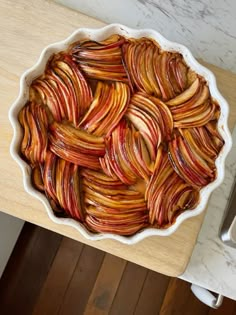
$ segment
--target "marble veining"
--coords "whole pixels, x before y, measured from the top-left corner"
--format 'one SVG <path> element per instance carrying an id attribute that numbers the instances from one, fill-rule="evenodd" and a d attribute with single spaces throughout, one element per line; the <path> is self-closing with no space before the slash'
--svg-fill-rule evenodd
<path id="1" fill-rule="evenodd" d="M 84 13 L 102 20 L 108 23 L 113 23 L 118 22 L 131 27 L 140 28 L 153 28 L 169 39 L 184 44 L 191 50 L 195 57 L 204 59 L 206 61 L 232 71 L 236 72 L 236 29 L 235 25 L 236 15 L 236 0 L 208 0 L 210 1 L 201 0 L 197 1 L 193 0 L 168 0 L 164 1 L 158 0 L 92 0 L 88 1 L 78 0 L 56 0 L 59 2 Z"/>
<path id="2" fill-rule="evenodd" d="M 218 235 L 220 227 L 229 196 L 236 174 L 236 127 L 233 133 L 233 138 L 234 142 L 233 147 L 226 161 L 226 168 L 225 179 L 221 186 L 212 194 L 202 228 L 201 229 L 199 236 L 191 258 L 186 270 L 181 278 L 193 283 L 199 285 L 236 300 L 236 249 L 223 244 Z"/>

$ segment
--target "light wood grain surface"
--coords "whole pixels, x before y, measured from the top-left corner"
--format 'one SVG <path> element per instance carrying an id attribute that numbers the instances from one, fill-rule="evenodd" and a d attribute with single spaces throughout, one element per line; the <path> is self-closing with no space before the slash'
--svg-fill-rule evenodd
<path id="1" fill-rule="evenodd" d="M 204 215 L 187 220 L 171 237 L 151 237 L 133 246 L 127 246 L 111 240 L 92 242 L 85 239 L 75 230 L 67 226 L 54 224 L 48 217 L 43 205 L 24 191 L 21 171 L 15 161 L 10 157 L 9 148 L 13 132 L 8 119 L 8 111 L 18 92 L 20 75 L 28 68 L 34 64 L 43 48 L 49 44 L 64 39 L 78 27 L 102 27 L 104 23 L 53 3 L 41 0 L 30 0 L 13 1 L 1 0 L 0 5 L 0 41 L 1 45 L 0 52 L 0 89 L 1 93 L 0 106 L 0 192 L 0 210 L 12 215 L 80 241 L 151 269 L 172 276 L 178 276 L 184 271 L 192 252 Z M 234 103 L 236 99 L 236 75 L 213 66 L 207 65 L 216 75 L 219 88 L 231 105 L 230 125 L 231 130 L 236 120 L 236 109 Z"/>

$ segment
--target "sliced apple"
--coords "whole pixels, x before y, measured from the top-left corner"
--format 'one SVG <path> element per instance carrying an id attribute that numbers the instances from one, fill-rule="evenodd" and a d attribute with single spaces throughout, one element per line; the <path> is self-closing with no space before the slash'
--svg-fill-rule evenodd
<path id="1" fill-rule="evenodd" d="M 153 171 L 153 173 L 147 186 L 145 193 L 145 200 L 148 201 L 149 197 L 149 195 L 153 193 L 154 187 L 154 185 L 153 184 L 160 171 L 167 162 L 168 160 L 166 152 L 163 150 L 163 146 L 161 145 L 160 145 L 157 151 L 157 153 Z"/>
<path id="2" fill-rule="evenodd" d="M 24 134 L 21 145 L 21 152 L 30 163 L 33 166 L 38 163 L 43 163 L 45 159 L 48 141 L 47 131 L 48 127 L 48 120 L 46 110 L 43 106 L 35 103 L 31 102 L 24 107 L 21 111 L 19 115 L 19 120 L 23 129 Z"/>
<path id="3" fill-rule="evenodd" d="M 134 234 L 148 225 L 146 221 L 146 218 L 141 218 L 142 223 L 137 223 L 131 224 L 133 223 L 126 224 L 122 223 L 122 224 L 115 223 L 111 224 L 112 223 L 106 220 L 100 220 L 90 215 L 87 215 L 85 220 L 89 228 L 93 231 L 103 233 L 111 233 L 121 235 L 126 235 L 126 236 Z"/>
<path id="4" fill-rule="evenodd" d="M 157 97 L 161 97 L 161 92 L 157 81 L 156 78 L 153 66 L 153 62 L 152 61 L 154 57 L 154 52 L 159 50 L 157 46 L 152 43 L 150 44 L 148 44 L 144 54 L 144 62 L 145 68 L 142 72 L 146 72 L 147 78 L 149 82 L 150 86 L 148 90 L 144 90 L 148 93 L 148 91 L 149 91 L 151 95 L 153 95 Z"/>
<path id="5" fill-rule="evenodd" d="M 62 124 L 55 122 L 49 125 L 50 134 L 61 142 L 62 146 L 77 149 L 81 153 L 95 155 L 99 156 L 103 156 L 105 152 L 105 148 L 104 139 L 101 137 L 97 137 L 82 130 L 81 129 L 77 129 L 68 124 Z"/>
<path id="6" fill-rule="evenodd" d="M 118 187 L 119 189 L 127 187 L 117 178 L 115 179 L 105 173 L 101 172 L 94 171 L 86 168 L 83 168 L 81 171 L 81 176 L 82 176 L 95 182 L 99 185 L 100 184 L 107 187 Z"/>
<path id="7" fill-rule="evenodd" d="M 104 139 L 88 134 L 82 130 L 76 129 L 71 126 L 54 122 L 54 123 L 50 125 L 50 132 L 49 136 L 50 142 L 50 150 L 59 156 L 67 161 L 71 162 L 75 164 L 94 169 L 100 169 L 99 157 L 104 156 L 105 150 Z"/>
<path id="8" fill-rule="evenodd" d="M 212 138 L 213 140 L 214 146 L 217 151 L 217 153 L 219 153 L 224 144 L 224 141 L 218 130 L 217 125 L 217 121 L 211 121 L 205 125 L 205 129 L 206 129 L 211 140 Z"/>
<path id="9" fill-rule="evenodd" d="M 177 54 L 172 54 L 169 59 L 168 66 L 167 64 L 167 69 L 168 77 L 174 91 L 175 95 L 176 95 L 180 94 L 183 90 L 182 86 L 179 83 L 177 79 L 177 77 L 178 79 L 176 70 L 177 64 L 178 56 L 175 55 Z"/>
<path id="10" fill-rule="evenodd" d="M 185 209 L 190 209 L 196 206 L 199 199 L 199 194 L 198 196 L 197 190 L 180 178 L 177 173 L 175 173 L 167 159 L 165 158 L 165 164 L 160 165 L 160 172 L 154 172 L 151 181 L 151 190 L 149 187 L 148 195 L 149 221 L 151 225 L 155 225 L 155 224 L 159 227 L 167 227 L 172 224 L 174 219 L 179 213 Z M 168 155 L 165 152 L 165 157 Z"/>
<path id="11" fill-rule="evenodd" d="M 191 115 L 187 117 L 186 118 L 183 114 L 183 117 L 178 117 L 178 120 L 175 120 L 174 123 L 174 127 L 179 128 L 189 128 L 200 127 L 205 125 L 209 122 L 214 118 L 215 108 L 215 104 L 213 103 L 207 103 L 202 105 L 201 104 L 200 111 L 196 113 L 195 112 L 191 113 Z"/>
<path id="12" fill-rule="evenodd" d="M 62 108 L 60 104 L 60 100 L 57 94 L 54 89 L 54 87 L 49 84 L 46 80 L 40 79 L 38 79 L 32 83 L 32 88 L 36 90 L 41 97 L 43 104 L 46 104 L 49 108 L 52 114 L 54 119 L 59 122 L 61 121 L 63 117 Z"/>
<path id="13" fill-rule="evenodd" d="M 64 119 L 71 121 L 73 120 L 71 104 L 70 103 L 70 92 L 68 88 L 64 82 L 53 69 L 48 69 L 46 77 L 45 75 L 45 80 L 50 86 L 54 90 L 58 97 L 58 102 L 60 109 L 61 117 L 62 121 Z M 48 102 L 47 100 L 46 103 Z"/>
<path id="14" fill-rule="evenodd" d="M 56 170 L 57 156 L 53 153 L 49 151 L 47 153 L 47 158 L 46 158 L 43 170 L 43 177 L 44 187 L 47 194 L 54 202 L 57 202 L 56 189 L 56 185 L 55 178 Z"/>
<path id="15" fill-rule="evenodd" d="M 87 109 L 92 100 L 92 93 L 90 88 L 82 74 L 70 56 L 65 54 L 58 54 L 60 55 L 55 55 L 49 63 L 47 68 L 46 75 L 34 81 L 32 86 L 40 95 L 43 103 L 47 104 L 55 120 L 60 122 L 65 118 L 72 122 L 77 126 L 81 117 Z"/>
<path id="16" fill-rule="evenodd" d="M 85 198 L 90 199 L 97 204 L 104 207 L 113 208 L 120 211 L 130 213 L 128 212 L 145 211 L 146 209 L 146 203 L 142 197 L 140 195 L 139 197 L 135 196 L 132 199 L 128 198 L 121 198 L 117 200 L 108 195 L 104 195 L 91 189 L 87 186 L 84 186 L 84 190 Z"/>
<path id="17" fill-rule="evenodd" d="M 128 86 L 120 82 L 117 82 L 113 84 L 110 84 L 99 82 L 97 86 L 94 99 L 88 111 L 81 122 L 80 127 L 95 135 L 100 136 L 104 135 L 109 136 L 112 131 L 116 126 L 119 122 L 123 115 L 128 105 L 130 97 L 130 91 Z"/>
<path id="18" fill-rule="evenodd" d="M 197 172 L 193 167 L 193 165 L 190 165 L 187 161 L 186 154 L 187 153 L 182 151 L 180 146 L 181 140 L 181 138 L 177 136 L 169 143 L 169 153 L 170 161 L 174 167 L 174 168 L 180 176 L 183 179 L 190 185 L 197 188 L 200 188 L 207 185 L 211 180 L 212 182 L 212 177 L 208 177 L 206 178 L 203 173 L 204 172 L 201 173 Z"/>
<path id="19" fill-rule="evenodd" d="M 144 222 L 148 219 L 146 211 L 141 212 L 121 213 L 123 212 L 114 214 L 112 213 L 108 213 L 102 208 L 100 207 L 88 206 L 84 209 L 86 209 L 86 213 L 92 216 L 105 221 L 104 223 L 108 223 L 108 221 L 111 223 L 119 225 L 122 224 L 132 224 Z"/>
<path id="20" fill-rule="evenodd" d="M 84 222 L 84 215 L 83 204 L 81 196 L 80 178 L 79 174 L 79 170 L 77 165 L 72 165 L 71 163 L 68 181 L 69 185 L 69 194 L 67 194 L 71 197 L 69 198 L 70 202 L 67 202 L 67 208 L 73 218 L 80 221 Z M 64 193 L 65 195 L 65 190 Z"/>
<path id="21" fill-rule="evenodd" d="M 106 153 L 103 158 L 99 158 L 99 161 L 102 169 L 104 173 L 114 179 L 117 179 L 118 178 L 114 171 L 113 170 L 110 164 L 110 162 L 108 154 Z"/>
<path id="22" fill-rule="evenodd" d="M 134 200 L 135 198 L 140 197 L 140 193 L 136 191 L 130 190 L 128 190 L 126 186 L 121 182 L 120 182 L 119 186 L 116 184 L 112 186 L 109 186 L 105 183 L 99 183 L 94 180 L 94 178 L 89 178 L 83 177 L 83 185 L 84 185 L 97 192 L 102 194 L 119 198 L 123 198 L 130 199 Z M 111 180 L 109 184 L 112 184 Z"/>
<path id="23" fill-rule="evenodd" d="M 165 219 L 171 224 L 173 224 L 175 219 L 177 215 L 185 210 L 190 210 L 196 207 L 198 202 L 199 202 L 199 191 L 188 185 L 182 181 L 178 180 L 175 185 L 174 185 L 168 189 L 166 196 L 171 196 L 171 199 L 165 198 L 163 207 L 164 206 L 166 210 L 165 213 Z"/>
<path id="24" fill-rule="evenodd" d="M 175 106 L 183 103 L 188 101 L 188 100 L 194 96 L 194 95 L 198 90 L 200 86 L 200 81 L 198 77 L 192 84 L 189 88 L 182 93 L 168 101 L 166 104 L 170 106 Z"/>
<path id="25" fill-rule="evenodd" d="M 151 159 L 154 160 L 156 155 L 156 150 L 159 145 L 161 141 L 161 135 L 159 127 L 152 119 L 151 117 L 147 115 L 144 111 L 138 109 L 133 106 L 129 106 L 129 107 L 126 113 L 126 116 L 140 133 L 142 135 L 145 142 L 147 146 Z"/>
<path id="26" fill-rule="evenodd" d="M 133 128 L 127 130 L 125 142 L 123 145 L 125 146 L 125 150 L 127 158 L 127 160 L 126 160 L 128 164 L 132 169 L 136 175 L 136 176 L 145 180 L 145 182 L 148 182 L 151 174 L 149 167 L 150 159 L 147 161 L 144 159 L 142 150 L 146 148 L 145 144 L 143 142 L 142 136 Z M 146 149 L 147 156 L 149 156 L 149 154 Z M 143 145 L 145 147 L 142 147 L 142 143 Z"/>
<path id="27" fill-rule="evenodd" d="M 48 152 L 43 174 L 44 184 L 45 191 L 48 197 L 53 200 L 55 207 L 58 205 L 59 208 L 64 210 L 67 215 L 79 221 L 83 221 L 83 213 L 81 205 L 79 177 L 78 172 L 78 167 L 62 159 L 56 157 L 52 152 Z"/>
<path id="28" fill-rule="evenodd" d="M 172 55 L 172 53 L 168 52 L 163 52 L 161 55 L 159 67 L 160 72 L 158 74 L 159 77 L 164 91 L 165 91 L 165 98 L 163 94 L 162 96 L 164 100 L 166 100 L 174 97 L 175 95 L 175 93 L 172 85 L 169 78 L 169 63 L 171 59 Z"/>
<path id="29" fill-rule="evenodd" d="M 183 57 L 178 54 L 178 56 L 176 62 L 175 70 L 176 76 L 176 81 L 179 85 L 182 91 L 186 88 L 188 80 L 188 76 L 189 70 L 183 59 Z"/>
<path id="30" fill-rule="evenodd" d="M 107 154 L 109 162 L 110 165 L 117 177 L 124 183 L 128 185 L 131 185 L 135 183 L 137 179 L 135 172 L 129 166 L 126 159 L 124 159 L 125 153 L 124 149 L 120 150 L 119 135 L 119 130 L 118 128 L 114 130 L 111 137 L 107 147 Z"/>
<path id="31" fill-rule="evenodd" d="M 174 125 L 173 119 L 170 111 L 168 107 L 160 100 L 156 98 L 152 97 L 150 97 L 150 100 L 156 105 L 157 109 L 156 111 L 159 110 L 160 114 L 158 115 L 159 117 L 159 121 L 158 119 L 159 124 L 162 128 L 163 139 L 168 141 L 171 139 Z M 163 123 L 161 125 L 161 119 Z"/>
<path id="32" fill-rule="evenodd" d="M 127 84 L 124 84 L 120 82 L 116 82 L 115 88 L 116 92 L 116 98 L 114 99 L 113 108 L 109 114 L 107 115 L 106 119 L 103 120 L 101 124 L 98 128 L 97 131 L 97 136 L 105 131 L 102 130 L 106 130 L 106 135 L 109 136 L 120 121 L 124 115 L 130 100 L 130 90 Z"/>
<path id="33" fill-rule="evenodd" d="M 165 181 L 159 186 L 152 197 L 151 195 L 152 201 L 150 207 L 149 217 L 149 221 L 153 223 L 153 225 L 155 221 L 159 226 L 163 226 L 168 224 L 169 222 L 167 218 L 167 210 L 164 202 L 166 198 L 168 195 L 167 193 L 170 187 L 172 187 L 178 180 L 178 175 L 176 174 L 171 175 L 171 176 L 167 174 Z"/>
<path id="34" fill-rule="evenodd" d="M 74 47 L 71 51 L 73 58 L 78 64 L 81 69 L 86 75 L 88 77 L 92 79 L 104 80 L 119 81 L 126 83 L 128 83 L 128 78 L 124 67 L 122 61 L 121 45 L 125 42 L 124 38 L 120 37 L 116 42 L 110 42 L 104 41 L 103 43 L 99 43 L 94 41 L 87 41 L 79 43 Z"/>
<path id="35" fill-rule="evenodd" d="M 130 185 L 135 184 L 138 178 L 144 179 L 147 183 L 152 172 L 153 165 L 152 165 L 148 150 L 144 142 L 142 135 L 136 131 L 134 127 L 128 123 L 125 119 L 122 119 L 118 125 L 113 131 L 111 137 L 107 141 L 106 149 L 106 153 L 104 157 L 101 161 L 102 168 L 106 174 L 112 176 L 114 174 L 125 184 Z"/>
<path id="36" fill-rule="evenodd" d="M 152 63 L 154 59 L 154 53 L 159 53 L 159 47 L 150 40 L 144 39 L 140 40 L 130 40 L 125 43 L 122 47 L 123 54 L 124 58 L 124 62 L 130 77 L 130 79 L 132 86 L 137 88 L 140 91 L 142 91 L 152 95 L 160 96 L 161 94 L 155 74 L 154 69 Z"/>
<path id="37" fill-rule="evenodd" d="M 149 96 L 143 93 L 137 93 L 133 95 L 126 115 L 130 115 L 129 114 L 130 109 L 134 109 L 139 111 L 139 120 L 135 117 L 127 117 L 133 120 L 132 122 L 141 133 L 141 127 L 144 133 L 146 129 L 146 134 L 151 134 L 151 138 L 156 148 L 159 146 L 160 142 L 166 139 L 169 140 L 171 137 L 173 129 L 173 121 L 171 113 L 168 107 L 160 100 L 154 97 Z M 155 152 L 153 157 L 153 151 L 150 145 L 147 143 L 149 149 L 152 157 L 155 161 Z M 145 117 L 149 117 L 149 122 L 147 122 L 148 127 L 143 125 Z"/>
<path id="38" fill-rule="evenodd" d="M 197 107 L 203 104 L 204 103 L 206 103 L 209 98 L 209 89 L 207 85 L 205 84 L 201 84 L 198 90 L 193 96 L 193 97 L 186 102 L 176 106 L 172 106 L 171 109 L 171 113 L 174 114 L 181 113 L 185 113 L 192 109 Z"/>
<path id="39" fill-rule="evenodd" d="M 75 63 L 69 55 L 63 53 L 62 57 L 62 61 L 59 61 L 55 64 L 59 67 L 64 71 L 71 80 L 73 84 L 77 98 L 80 114 L 82 117 L 90 105 L 92 100 L 92 91 L 85 78 Z"/>
<path id="40" fill-rule="evenodd" d="M 199 155 L 195 154 L 194 153 L 191 149 L 191 145 L 190 147 L 187 142 L 181 137 L 178 138 L 179 149 L 187 165 L 191 168 L 197 173 L 204 178 L 211 178 L 214 176 L 213 171 L 208 165 L 204 159 Z"/>
<path id="41" fill-rule="evenodd" d="M 39 166 L 37 166 L 32 169 L 31 178 L 33 184 L 36 189 L 40 191 L 44 192 L 44 185 L 43 181 L 41 167 Z"/>

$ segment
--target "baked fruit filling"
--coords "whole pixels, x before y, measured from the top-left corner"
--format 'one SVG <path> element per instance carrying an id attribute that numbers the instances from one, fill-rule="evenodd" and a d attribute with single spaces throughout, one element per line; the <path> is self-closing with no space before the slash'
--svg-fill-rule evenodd
<path id="1" fill-rule="evenodd" d="M 89 231 L 124 235 L 131 235 L 147 227 L 166 228 L 174 223 L 178 215 L 184 211 L 193 209 L 199 204 L 199 191 L 216 178 L 215 161 L 224 143 L 217 126 L 221 108 L 212 97 L 205 79 L 190 69 L 185 62 L 181 54 L 162 50 L 156 41 L 148 38 L 132 39 L 114 35 L 101 42 L 86 39 L 75 43 L 66 50 L 53 55 L 47 63 L 44 73 L 33 81 L 30 87 L 29 99 L 18 115 L 23 131 L 23 136 L 20 149 L 22 156 L 32 168 L 32 184 L 47 197 L 55 214 L 60 217 L 68 217 L 81 222 Z"/>

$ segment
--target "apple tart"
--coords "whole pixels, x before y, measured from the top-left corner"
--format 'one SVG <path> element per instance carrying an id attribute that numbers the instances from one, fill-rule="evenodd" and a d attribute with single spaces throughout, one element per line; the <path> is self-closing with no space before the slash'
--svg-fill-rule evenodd
<path id="1" fill-rule="evenodd" d="M 47 63 L 44 73 L 32 82 L 28 101 L 20 112 L 19 119 L 23 132 L 21 144 L 21 155 L 32 168 L 32 185 L 46 195 L 56 215 L 60 217 L 69 217 L 80 222 L 90 231 L 97 233 L 112 233 L 122 235 L 131 235 L 149 226 L 160 229 L 166 228 L 174 223 L 178 215 L 184 211 L 194 209 L 199 201 L 199 191 L 215 179 L 216 175 L 215 161 L 224 143 L 217 126 L 221 108 L 212 97 L 205 79 L 190 69 L 180 53 L 162 50 L 156 41 L 149 38 L 135 39 L 114 35 L 101 42 L 86 39 L 75 43 L 66 50 L 53 55 Z"/>

